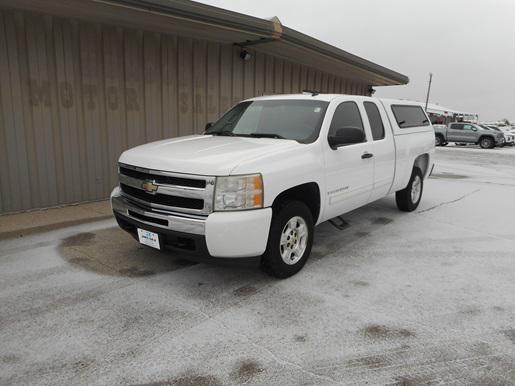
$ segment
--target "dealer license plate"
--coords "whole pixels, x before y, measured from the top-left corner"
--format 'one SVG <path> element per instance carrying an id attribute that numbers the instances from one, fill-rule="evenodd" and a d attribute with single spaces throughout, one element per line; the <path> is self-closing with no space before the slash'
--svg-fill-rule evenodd
<path id="1" fill-rule="evenodd" d="M 157 249 L 160 249 L 159 235 L 157 233 L 137 228 L 138 234 L 138 238 L 140 243 Z"/>

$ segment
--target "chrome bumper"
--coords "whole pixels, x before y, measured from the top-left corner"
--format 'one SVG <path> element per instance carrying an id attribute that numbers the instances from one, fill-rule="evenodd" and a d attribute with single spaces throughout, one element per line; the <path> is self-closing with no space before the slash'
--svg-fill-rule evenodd
<path id="1" fill-rule="evenodd" d="M 132 203 L 124 197 L 123 197 L 119 188 L 115 188 L 111 194 L 111 203 L 113 212 L 125 217 L 147 224 L 151 226 L 173 231 L 199 235 L 205 235 L 205 226 L 206 218 L 195 218 L 178 215 L 161 213 L 146 210 Z M 158 222 L 154 222 L 143 219 L 140 216 L 148 217 L 150 219 L 155 218 Z M 164 221 L 168 222 L 166 226 L 161 224 Z M 131 214 L 131 212 L 139 216 L 137 217 Z"/>

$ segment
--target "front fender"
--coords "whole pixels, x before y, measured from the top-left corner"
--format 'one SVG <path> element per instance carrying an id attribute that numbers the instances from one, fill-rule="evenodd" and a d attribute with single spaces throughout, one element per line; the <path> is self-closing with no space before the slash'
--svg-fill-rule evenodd
<path id="1" fill-rule="evenodd" d="M 314 182 L 318 184 L 320 191 L 325 191 L 325 178 L 321 145 L 317 142 L 310 144 L 298 144 L 298 146 L 273 154 L 268 154 L 262 157 L 238 165 L 231 174 L 261 173 L 263 177 L 264 193 L 264 206 L 268 207 L 272 205 L 276 197 L 284 191 L 296 186 L 310 182 Z M 321 201 L 326 197 L 322 194 Z M 321 202 L 322 208 L 325 203 Z"/>

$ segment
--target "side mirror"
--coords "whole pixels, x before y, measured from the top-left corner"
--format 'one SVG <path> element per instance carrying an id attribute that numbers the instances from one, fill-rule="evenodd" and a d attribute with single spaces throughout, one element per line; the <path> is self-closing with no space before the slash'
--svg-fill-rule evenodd
<path id="1" fill-rule="evenodd" d="M 209 122 L 207 123 L 206 124 L 205 129 L 206 131 L 211 127 L 213 126 L 213 122 Z"/>
<path id="2" fill-rule="evenodd" d="M 347 145 L 359 143 L 364 142 L 366 138 L 363 129 L 355 127 L 344 127 L 346 128 L 337 129 L 333 136 L 329 136 L 328 139 L 329 144 L 332 149 L 335 150 L 339 147 Z"/>

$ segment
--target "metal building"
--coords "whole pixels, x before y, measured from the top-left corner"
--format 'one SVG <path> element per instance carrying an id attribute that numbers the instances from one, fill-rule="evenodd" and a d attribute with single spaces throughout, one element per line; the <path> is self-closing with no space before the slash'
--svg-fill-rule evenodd
<path id="1" fill-rule="evenodd" d="M 163 138 L 202 132 L 207 122 L 215 120 L 234 103 L 255 95 L 298 92 L 304 89 L 314 89 L 324 92 L 367 94 L 371 86 L 404 84 L 409 81 L 405 76 L 370 62 L 281 25 L 278 19 L 266 20 L 183 0 L 0 0 L 0 213 L 10 212 L 106 198 L 116 183 L 116 160 L 123 150 L 138 144 Z"/>

